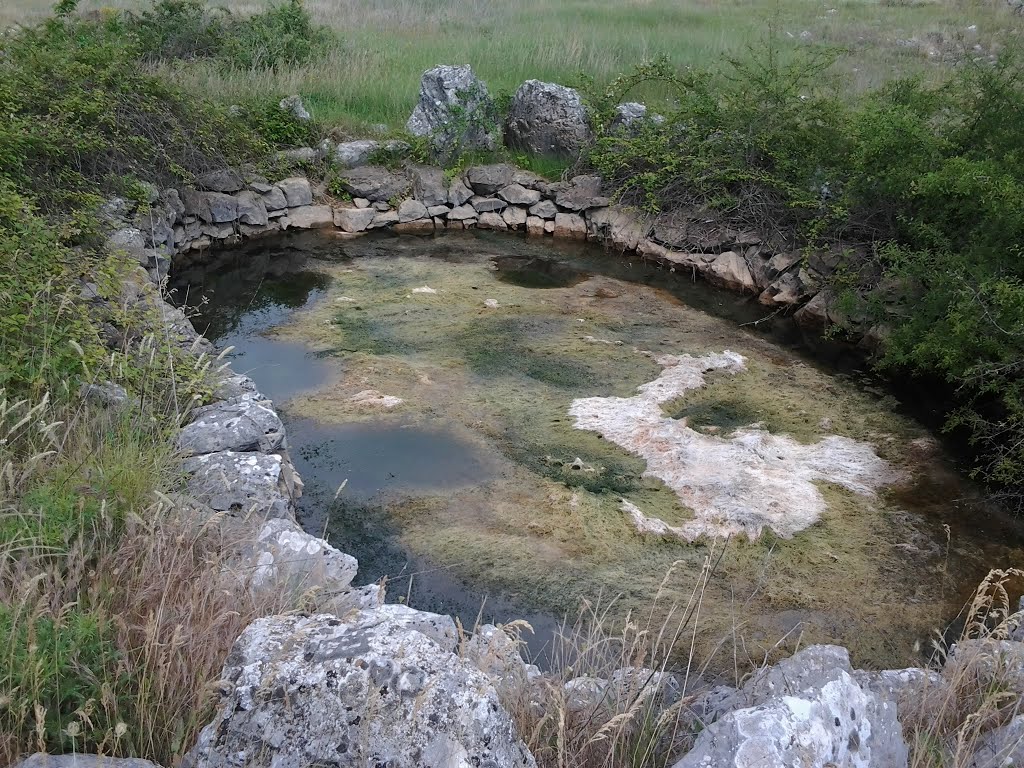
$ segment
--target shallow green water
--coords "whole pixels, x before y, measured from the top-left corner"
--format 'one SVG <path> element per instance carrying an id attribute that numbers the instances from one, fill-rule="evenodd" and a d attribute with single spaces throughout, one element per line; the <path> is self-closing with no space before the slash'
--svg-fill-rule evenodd
<path id="1" fill-rule="evenodd" d="M 1020 562 L 1019 532 L 978 503 L 922 428 L 901 414 L 893 398 L 867 391 L 852 378 L 830 374 L 793 349 L 739 325 L 766 313 L 760 307 L 592 249 L 543 246 L 513 238 L 454 236 L 440 238 L 306 239 L 262 246 L 263 270 L 240 258 L 178 280 L 214 289 L 211 327 L 239 350 L 238 371 L 255 359 L 254 380 L 284 410 L 293 456 L 306 483 L 303 524 L 360 558 L 362 580 L 393 578 L 391 591 L 426 609 L 454 611 L 470 622 L 486 597 L 485 618 L 508 619 L 522 612 L 547 631 L 551 617 L 574 611 L 581 600 L 616 599 L 611 616 L 663 614 L 703 592 L 697 643 L 701 652 L 720 647 L 722 667 L 732 667 L 733 653 L 754 658 L 777 643 L 833 641 L 848 645 L 859 662 L 890 665 L 913 661 L 914 643 L 945 624 L 986 569 Z M 766 532 L 760 539 L 686 542 L 639 535 L 620 508 L 623 497 L 671 525 L 693 517 L 674 491 L 645 474 L 646 461 L 596 434 L 574 428 L 568 409 L 576 397 L 628 397 L 662 370 L 645 352 L 702 355 L 727 349 L 745 356 L 747 369 L 735 375 L 711 373 L 707 385 L 664 407 L 664 414 L 722 441 L 752 423 L 810 446 L 829 434 L 867 442 L 905 478 L 876 496 L 863 496 L 826 483 L 819 485 L 828 507 L 818 522 L 787 540 Z M 367 389 L 404 401 L 391 409 L 352 401 Z M 276 349 L 287 355 L 287 370 L 266 376 L 264 363 Z M 275 248 L 290 267 L 274 275 Z M 299 302 L 285 287 L 311 291 Z M 956 532 L 947 542 L 944 523 Z"/>

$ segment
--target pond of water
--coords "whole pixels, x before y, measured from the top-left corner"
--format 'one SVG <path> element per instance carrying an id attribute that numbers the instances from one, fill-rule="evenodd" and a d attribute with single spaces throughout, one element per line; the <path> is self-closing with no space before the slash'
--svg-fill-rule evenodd
<path id="1" fill-rule="evenodd" d="M 606 605 L 611 620 L 660 621 L 670 613 L 690 616 L 684 645 L 719 654 L 718 668 L 732 668 L 735 658 L 759 660 L 779 643 L 837 642 L 848 646 L 857 663 L 894 666 L 918 661 L 917 648 L 956 613 L 987 569 L 1021 563 L 1021 533 L 956 474 L 938 442 L 885 391 L 855 371 L 857 356 L 841 345 L 814 345 L 813 356 L 793 325 L 749 301 L 591 247 L 468 233 L 432 238 L 378 236 L 351 240 L 308 234 L 250 245 L 201 268 L 177 272 L 174 281 L 180 299 L 199 311 L 197 326 L 221 346 L 232 346 L 232 364 L 277 403 L 288 428 L 290 451 L 307 487 L 299 511 L 303 525 L 359 558 L 361 584 L 387 578 L 390 598 L 461 617 L 462 621 L 526 619 L 537 629 L 532 648 L 541 652 L 559 618 L 586 601 Z"/>

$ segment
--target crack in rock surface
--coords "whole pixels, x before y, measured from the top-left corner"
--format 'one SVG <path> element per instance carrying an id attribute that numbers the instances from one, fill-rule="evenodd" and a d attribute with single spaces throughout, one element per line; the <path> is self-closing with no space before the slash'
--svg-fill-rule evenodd
<path id="1" fill-rule="evenodd" d="M 692 541 L 703 536 L 718 538 L 742 534 L 752 539 L 759 537 L 766 526 L 785 539 L 819 521 L 827 504 L 815 481 L 829 482 L 861 495 L 872 496 L 877 488 L 897 481 L 900 475 L 867 444 L 839 436 L 829 436 L 808 446 L 783 435 L 774 435 L 754 425 L 739 429 L 727 436 L 706 435 L 689 427 L 685 419 L 674 419 L 666 415 L 661 406 L 705 385 L 704 373 L 718 369 L 735 375 L 745 369 L 745 358 L 728 350 L 697 357 L 689 355 L 665 355 L 653 357 L 663 370 L 657 379 L 640 386 L 633 397 L 593 397 L 573 400 L 569 410 L 577 429 L 593 431 L 647 461 L 646 475 L 659 479 L 675 492 L 684 505 L 694 513 L 694 518 L 677 526 L 646 516 L 628 500 L 621 506 L 640 532 Z"/>

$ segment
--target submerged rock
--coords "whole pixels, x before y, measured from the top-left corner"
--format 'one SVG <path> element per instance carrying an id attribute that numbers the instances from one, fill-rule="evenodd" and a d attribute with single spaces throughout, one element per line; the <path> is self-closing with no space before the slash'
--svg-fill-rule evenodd
<path id="1" fill-rule="evenodd" d="M 490 681 L 483 673 L 436 642 L 439 618 L 400 606 L 387 606 L 357 613 L 347 622 L 328 615 L 271 617 L 255 621 L 236 642 L 221 678 L 230 683 L 214 718 L 183 762 L 184 768 L 210 768 L 319 765 L 360 768 L 367 765 L 412 766 L 500 766 L 504 768 L 533 768 L 535 761 L 518 736 Z"/>

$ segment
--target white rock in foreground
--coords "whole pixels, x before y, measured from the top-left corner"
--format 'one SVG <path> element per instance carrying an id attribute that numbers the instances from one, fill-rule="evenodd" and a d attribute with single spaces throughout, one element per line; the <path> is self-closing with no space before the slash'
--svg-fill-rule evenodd
<path id="1" fill-rule="evenodd" d="M 183 768 L 209 768 L 323 765 L 357 768 L 372 765 L 412 768 L 416 766 L 534 768 L 536 762 L 518 736 L 490 681 L 483 673 L 441 646 L 401 616 L 397 619 L 385 609 L 358 612 L 348 622 L 329 615 L 269 617 L 252 623 L 237 641 L 229 657 L 222 678 L 228 687 L 213 720 L 203 731 L 197 745 L 184 759 Z"/>
<path id="2" fill-rule="evenodd" d="M 691 429 L 685 421 L 667 417 L 660 406 L 704 385 L 704 372 L 720 369 L 734 374 L 744 369 L 744 357 L 729 351 L 697 357 L 665 355 L 654 358 L 664 369 L 658 379 L 638 387 L 638 394 L 630 398 L 598 397 L 574 400 L 569 410 L 577 428 L 595 432 L 648 461 L 646 475 L 657 478 L 674 490 L 684 505 L 694 512 L 694 519 L 673 527 L 656 518 L 649 518 L 629 502 L 623 508 L 641 532 L 674 536 L 690 542 L 702 536 L 721 537 L 743 534 L 756 539 L 766 527 L 787 538 L 817 522 L 827 505 L 815 481 L 831 482 L 861 495 L 873 495 L 875 489 L 897 479 L 898 475 L 868 444 L 832 435 L 810 446 L 755 427 L 743 428 L 726 437 L 707 435 Z"/>

